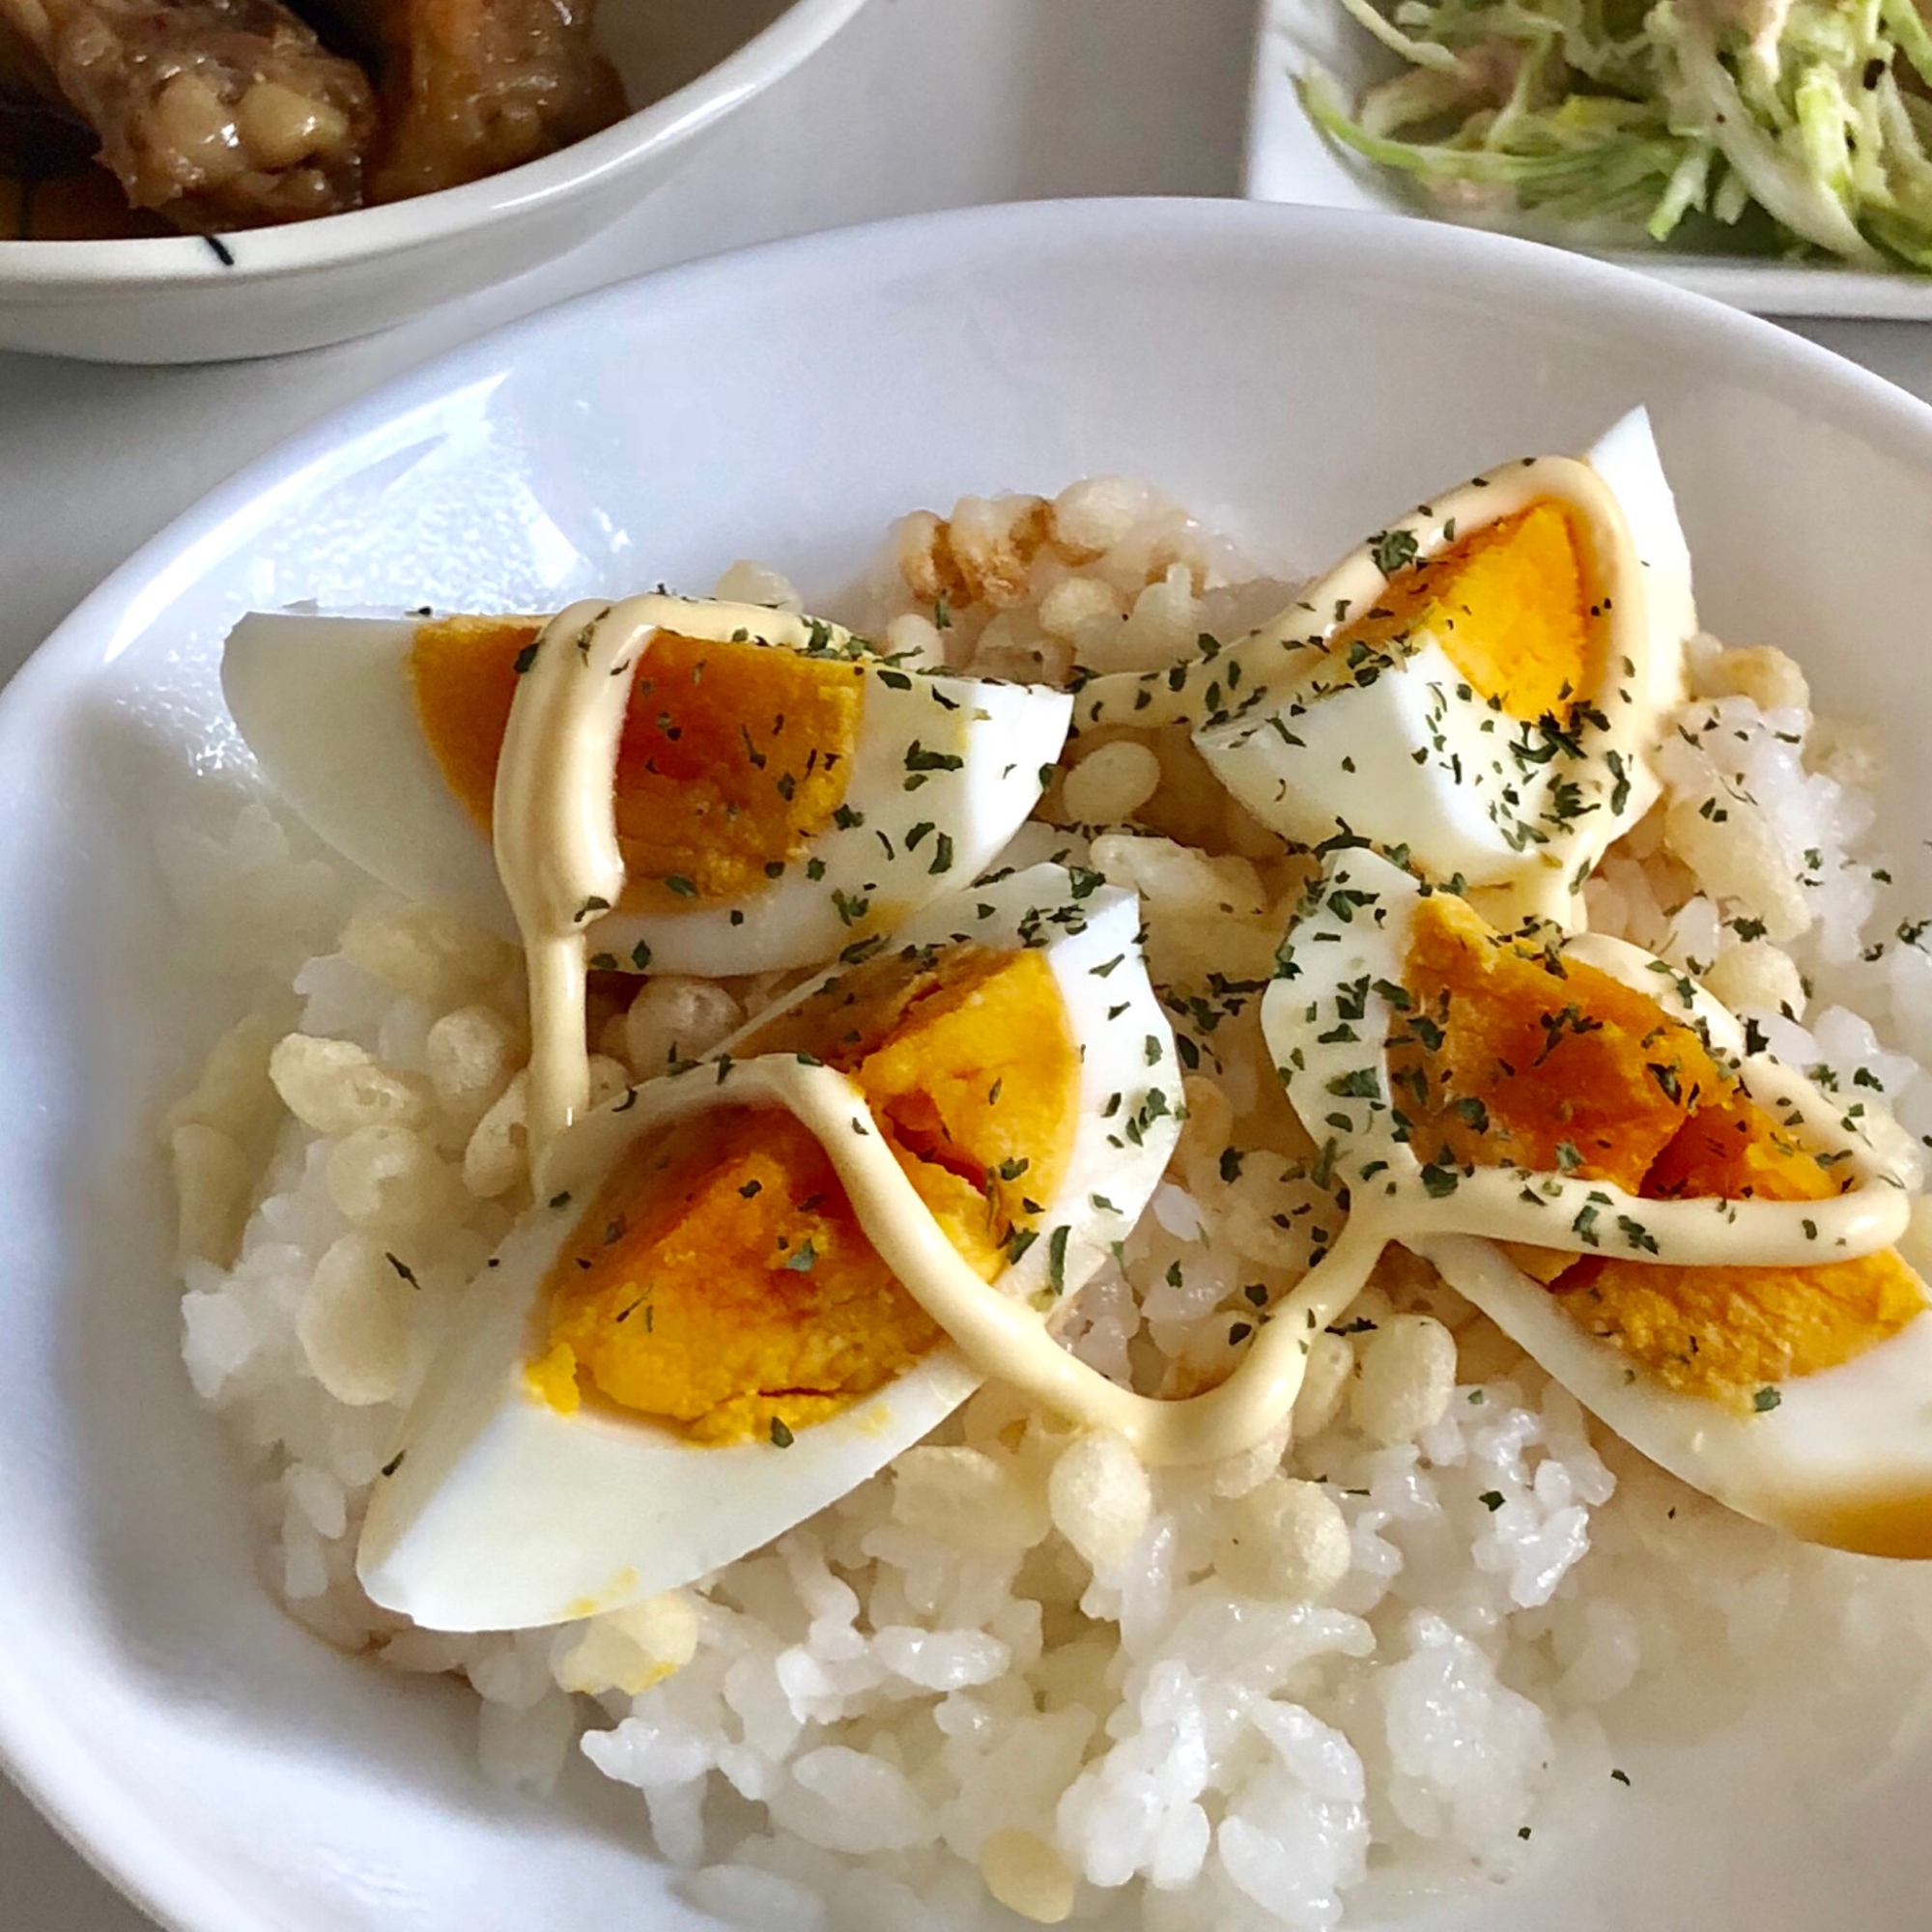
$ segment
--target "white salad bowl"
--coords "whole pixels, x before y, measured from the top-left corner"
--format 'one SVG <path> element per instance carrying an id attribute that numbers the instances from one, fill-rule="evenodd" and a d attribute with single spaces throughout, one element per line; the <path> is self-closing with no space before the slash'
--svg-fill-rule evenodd
<path id="1" fill-rule="evenodd" d="M 554 154 L 481 181 L 395 203 L 309 221 L 227 234 L 75 242 L 0 241 L 0 348 L 114 362 L 202 362 L 277 354 L 351 339 L 537 269 L 588 240 L 681 167 L 709 129 L 797 67 L 859 11 L 865 0 L 707 0 L 703 6 L 639 5 L 607 0 L 596 32 L 639 108 L 608 128 Z"/>
<path id="2" fill-rule="evenodd" d="M 159 880 L 162 845 L 232 824 L 248 774 L 218 710 L 218 640 L 244 608 L 293 602 L 534 609 L 660 580 L 699 589 L 738 555 L 771 558 L 824 599 L 864 563 L 888 518 L 911 505 L 1115 469 L 1147 473 L 1231 526 L 1264 566 L 1325 560 L 1419 489 L 1516 452 L 1577 447 L 1631 405 L 1647 403 L 1677 489 L 1712 626 L 1797 652 L 1829 707 L 1879 720 L 1898 756 L 1888 842 L 1909 864 L 1932 830 L 1918 750 L 1932 726 L 1932 608 L 1916 592 L 1932 539 L 1932 412 L 1870 377 L 1751 319 L 1577 257 L 1450 228 L 1237 203 L 1042 205 L 933 217 L 779 245 L 607 291 L 476 343 L 381 391 L 242 475 L 145 549 L 71 617 L 0 699 L 0 1208 L 10 1266 L 0 1309 L 0 1757 L 74 1843 L 164 1923 L 186 1932 L 529 1932 L 703 1923 L 652 1856 L 635 1797 L 577 1765 L 554 1799 L 495 1791 L 478 1773 L 469 1694 L 334 1652 L 282 1614 L 262 1582 L 238 1459 L 186 1386 L 156 1115 L 251 988 L 209 975 L 211 934 L 184 926 Z M 1431 1904 L 1411 1926 L 1582 1932 L 1919 1928 L 1932 1877 L 1932 1751 L 1910 1721 L 1924 1687 L 1900 1682 L 1889 1753 L 1791 1720 L 1774 1682 L 1734 1728 L 1707 1744 L 1641 1748 L 1587 1816 L 1540 1828 L 1528 1871 L 1508 1889 Z"/>

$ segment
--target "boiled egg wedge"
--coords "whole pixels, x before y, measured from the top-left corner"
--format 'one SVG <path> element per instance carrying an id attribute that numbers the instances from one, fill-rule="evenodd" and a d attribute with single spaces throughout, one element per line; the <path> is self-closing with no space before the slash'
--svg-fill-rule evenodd
<path id="1" fill-rule="evenodd" d="M 1684 698 L 1684 646 L 1695 628 L 1688 549 L 1645 413 L 1634 412 L 1580 458 L 1540 457 L 1510 464 L 1442 495 L 1371 537 L 1260 631 L 1165 672 L 1099 678 L 1077 695 L 1076 724 L 1187 722 L 1206 760 L 1242 806 L 1284 838 L 1311 847 L 1352 836 L 1403 853 L 1428 877 L 1503 893 L 1511 912 L 1581 924 L 1581 884 L 1608 845 L 1645 811 L 1658 792 L 1649 758 L 1668 713 Z"/>
<path id="2" fill-rule="evenodd" d="M 984 868 L 1032 809 L 1063 745 L 1071 700 L 1061 692 L 903 669 L 836 626 L 760 606 L 665 597 L 636 670 L 613 777 L 617 830 L 628 880 L 621 902 L 588 930 L 597 966 L 730 976 L 820 963 L 883 931 Z M 513 937 L 515 928 L 492 853 L 491 824 L 497 758 L 518 681 L 543 628 L 534 617 L 364 618 L 290 612 L 244 617 L 225 645 L 221 679 L 232 717 L 272 785 L 327 843 L 394 889 Z"/>
<path id="3" fill-rule="evenodd" d="M 1181 1083 L 1171 1034 L 1141 959 L 1137 898 L 1050 863 L 984 881 L 926 909 L 863 961 L 812 981 L 694 1068 L 628 1091 L 569 1128 L 540 1163 L 536 1203 L 469 1289 L 460 1324 L 433 1364 L 362 1528 L 357 1573 L 373 1600 L 430 1628 L 465 1631 L 540 1626 L 583 1616 L 700 1577 L 837 1499 L 939 1423 L 978 1381 L 946 1331 L 1042 1328 L 1132 1227 L 1159 1179 L 1178 1134 Z"/>
<path id="4" fill-rule="evenodd" d="M 1760 1051 L 1714 998 L 1667 963 L 1600 934 L 1546 942 L 1498 935 L 1467 905 L 1364 850 L 1336 853 L 1289 937 L 1264 1004 L 1264 1029 L 1289 1095 L 1358 1223 L 1421 1254 L 1617 1435 L 1684 1480 L 1742 1513 L 1824 1544 L 1887 1555 L 1932 1556 L 1932 1320 L 1924 1283 L 1894 1250 L 1922 1176 L 1909 1138 L 1882 1112 L 1835 1097 Z"/>

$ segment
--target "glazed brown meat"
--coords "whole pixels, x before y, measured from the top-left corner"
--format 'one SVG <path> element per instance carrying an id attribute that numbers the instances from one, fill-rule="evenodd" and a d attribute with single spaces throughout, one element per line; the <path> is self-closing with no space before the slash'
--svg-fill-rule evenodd
<path id="1" fill-rule="evenodd" d="M 276 0 L 0 0 L 0 19 L 32 52 L 43 90 L 51 89 L 99 137 L 100 160 L 118 177 L 132 207 L 158 211 L 179 227 L 205 231 L 301 218 L 355 207 L 361 198 L 364 157 L 377 122 L 368 79 L 355 65 L 325 50 L 313 31 Z"/>
<path id="2" fill-rule="evenodd" d="M 627 110 L 616 72 L 590 43 L 591 0 L 338 0 L 337 13 L 370 50 L 382 80 L 383 130 L 369 185 L 370 200 L 393 200 L 472 181 L 544 155 L 609 125 Z"/>

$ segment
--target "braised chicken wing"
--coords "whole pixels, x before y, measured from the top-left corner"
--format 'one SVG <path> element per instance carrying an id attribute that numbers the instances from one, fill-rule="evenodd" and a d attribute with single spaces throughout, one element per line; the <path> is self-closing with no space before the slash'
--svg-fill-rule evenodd
<path id="1" fill-rule="evenodd" d="M 479 179 L 552 152 L 610 125 L 627 111 L 621 82 L 589 39 L 593 0 L 337 0 L 336 13 L 367 49 L 381 83 L 383 128 L 369 182 L 370 200 L 391 201 Z"/>
<path id="2" fill-rule="evenodd" d="M 329 213 L 359 204 L 366 151 L 377 127 L 373 92 L 359 67 L 325 48 L 313 30 L 276 0 L 0 0 L 0 21 L 17 43 L 8 62 L 10 83 L 32 83 L 94 130 L 100 159 L 119 180 L 131 207 L 157 211 L 179 227 L 206 232 Z"/>

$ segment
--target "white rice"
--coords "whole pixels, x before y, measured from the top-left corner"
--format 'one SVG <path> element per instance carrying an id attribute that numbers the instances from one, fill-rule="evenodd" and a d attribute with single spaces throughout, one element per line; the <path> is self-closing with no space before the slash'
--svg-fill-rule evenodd
<path id="1" fill-rule="evenodd" d="M 1312 1361 L 1292 1436 L 1206 1470 L 1145 1472 L 1115 1439 L 1074 1435 L 990 1386 L 928 1441 L 812 1520 L 691 1589 L 561 1630 L 461 1637 L 412 1630 L 360 1595 L 352 1559 L 366 1496 L 467 1283 L 527 1200 L 518 1075 L 527 1047 L 519 962 L 500 943 L 355 887 L 250 804 L 226 845 L 169 834 L 162 856 L 212 973 L 262 966 L 293 990 L 237 1025 L 165 1124 L 181 1197 L 185 1363 L 199 1395 L 227 1417 L 255 1472 L 266 1581 L 321 1636 L 405 1671 L 465 1673 L 479 1694 L 480 1754 L 494 1778 L 547 1790 L 573 1749 L 641 1795 L 639 1819 L 697 1907 L 760 1931 L 996 1923 L 1002 1904 L 1044 1922 L 1124 1907 L 1151 1927 L 1323 1927 L 1519 1867 L 1561 1793 L 1614 1803 L 1625 1747 L 1720 1726 L 1798 1660 L 1821 1697 L 1861 1668 L 1924 1659 L 1927 1597 L 1911 1572 L 1810 1548 L 1715 1508 L 1600 1435 L 1569 1397 L 1420 1264 L 1397 1252 Z M 1153 971 L 1203 1032 L 1181 1149 L 1124 1256 L 1085 1290 L 1066 1338 L 1088 1361 L 1149 1391 L 1190 1391 L 1233 1362 L 1243 1317 L 1303 1270 L 1321 1207 L 1237 980 L 1264 978 L 1305 869 L 1203 780 L 1181 732 L 1083 739 L 1044 803 L 1024 851 L 1073 849 L 1145 896 Z M 1608 859 L 1590 890 L 1591 918 L 1707 976 L 1784 1054 L 1932 1133 L 1932 958 L 1917 931 L 1866 948 L 1889 881 L 1869 839 L 1874 762 L 1859 733 L 1816 722 L 1789 659 L 1698 644 L 1694 699 L 1663 756 L 1670 796 Z M 1285 595 L 1148 486 L 1101 479 L 1039 499 L 967 500 L 950 520 L 908 518 L 855 616 L 899 650 L 1011 677 L 1161 664 L 1268 616 Z M 594 1023 L 610 1087 L 720 1039 L 770 987 L 659 979 Z M 733 566 L 733 590 L 777 599 L 789 588 L 760 566 Z"/>

